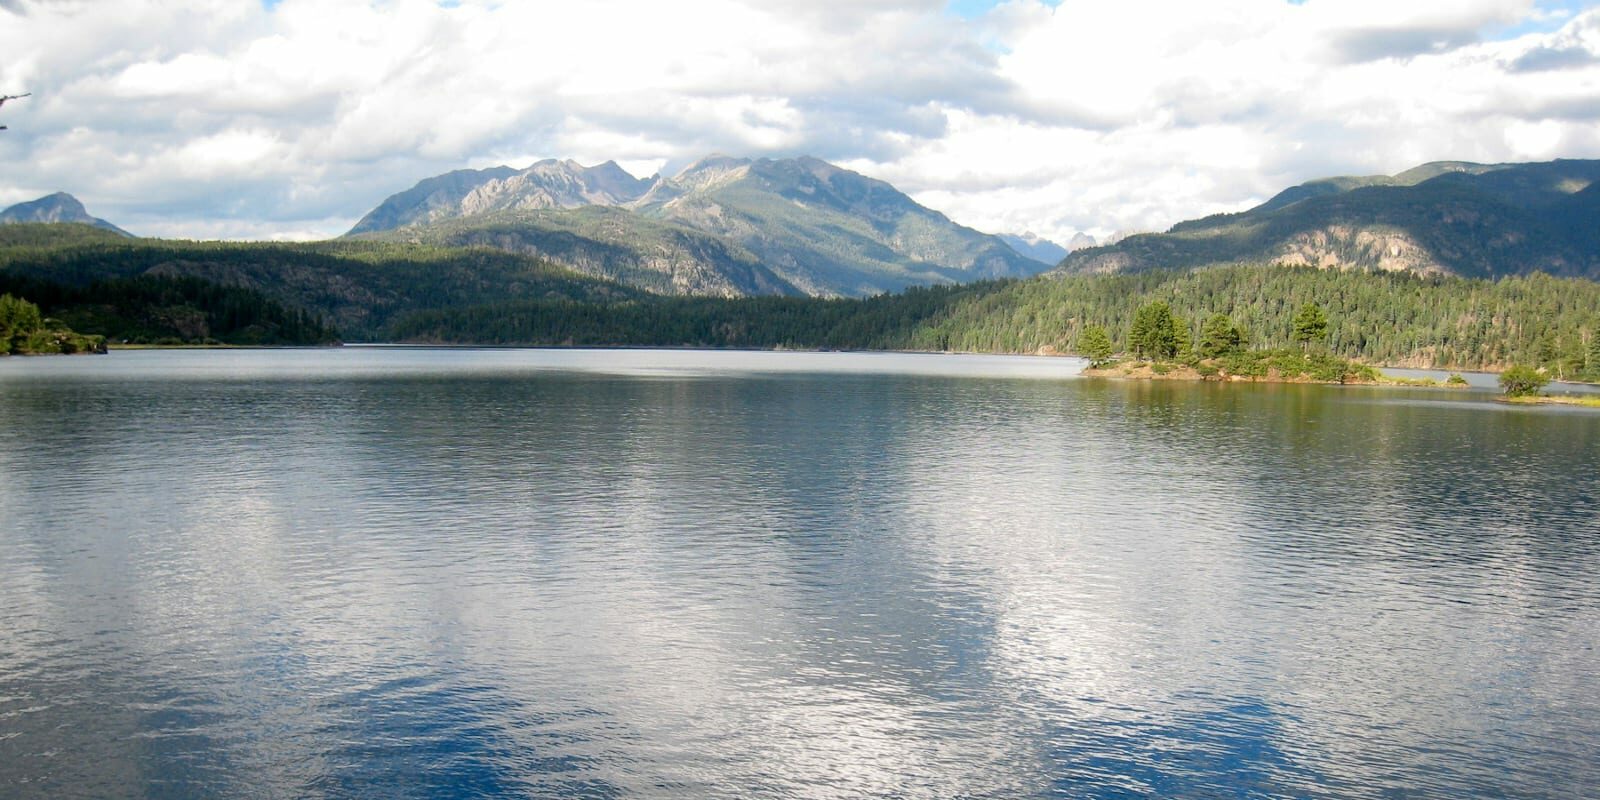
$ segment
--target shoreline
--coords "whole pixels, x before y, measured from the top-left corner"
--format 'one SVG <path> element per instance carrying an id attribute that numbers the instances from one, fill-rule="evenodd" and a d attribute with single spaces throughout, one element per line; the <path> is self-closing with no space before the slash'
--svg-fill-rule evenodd
<path id="1" fill-rule="evenodd" d="M 1127 381 L 1156 381 L 1234 383 L 1380 386 L 1404 388 L 1433 388 L 1459 390 L 1472 389 L 1471 385 L 1464 381 L 1454 383 L 1427 378 L 1408 378 L 1385 375 L 1379 368 L 1352 363 L 1371 372 L 1375 378 L 1359 372 L 1347 374 L 1339 379 L 1320 379 L 1304 373 L 1288 374 L 1272 368 L 1262 375 L 1231 374 L 1212 363 L 1203 362 L 1199 367 L 1165 362 L 1124 362 L 1103 367 L 1087 367 L 1079 374 L 1083 377 Z"/>
<path id="2" fill-rule="evenodd" d="M 1583 397 L 1568 395 L 1538 395 L 1534 396 L 1501 397 L 1495 399 L 1499 402 L 1515 405 L 1554 405 L 1584 408 L 1600 409 L 1600 396 L 1592 397 Z"/>
<path id="3" fill-rule="evenodd" d="M 343 342 L 327 344 L 287 344 L 253 345 L 220 343 L 214 344 L 144 344 L 124 343 L 107 345 L 107 351 L 185 350 L 269 350 L 292 349 L 333 349 L 345 346 Z"/>
<path id="4" fill-rule="evenodd" d="M 107 351 L 172 350 L 263 350 L 365 348 L 377 349 L 594 350 L 656 350 L 675 351 L 881 354 L 1022 357 L 1089 360 L 1087 356 L 1046 347 L 1031 351 L 811 348 L 747 346 L 725 347 L 698 345 L 572 344 L 519 344 L 409 341 L 342 341 L 326 344 L 245 345 L 237 344 L 155 344 L 107 343 Z M 1497 371 L 1486 369 L 1460 369 L 1349 363 L 1378 373 L 1375 380 L 1351 375 L 1344 380 L 1322 380 L 1303 374 L 1291 377 L 1271 372 L 1266 375 L 1231 374 L 1219 369 L 1215 374 L 1203 374 L 1197 369 L 1184 364 L 1163 362 L 1115 362 L 1107 367 L 1086 366 L 1077 374 L 1082 377 L 1115 380 L 1155 380 L 1192 382 L 1385 386 L 1405 388 L 1475 389 L 1486 392 L 1488 387 L 1424 377 L 1418 379 L 1384 374 L 1383 369 L 1424 370 L 1457 374 L 1498 375 Z M 1600 386 L 1595 382 L 1563 380 L 1558 383 L 1582 386 Z M 1558 396 L 1549 403 L 1580 405 L 1584 403 L 1563 401 Z M 1167 369 L 1158 373 L 1153 368 L 1158 363 Z"/>

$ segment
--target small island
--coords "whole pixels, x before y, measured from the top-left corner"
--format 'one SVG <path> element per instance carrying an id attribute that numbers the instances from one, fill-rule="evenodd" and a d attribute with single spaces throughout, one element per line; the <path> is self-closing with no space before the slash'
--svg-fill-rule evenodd
<path id="1" fill-rule="evenodd" d="M 54 319 L 43 317 L 37 305 L 9 294 L 2 294 L 0 298 L 0 355 L 93 354 L 106 353 L 105 337 L 79 334 Z"/>
<path id="2" fill-rule="evenodd" d="M 1132 350 L 1131 359 L 1115 360 L 1109 333 L 1097 326 L 1087 326 L 1079 340 L 1079 351 L 1091 361 L 1084 376 L 1140 380 L 1158 380 L 1387 385 L 1423 387 L 1466 388 L 1469 383 L 1456 373 L 1442 383 L 1429 378 L 1411 379 L 1386 376 L 1371 366 L 1336 356 L 1320 347 L 1327 334 L 1328 320 L 1320 305 L 1305 303 L 1294 319 L 1294 336 L 1301 348 L 1247 349 L 1247 333 L 1224 313 L 1213 314 L 1201 327 L 1197 344 L 1193 343 L 1187 324 L 1173 313 L 1168 303 L 1158 301 L 1138 308 L 1127 338 Z"/>
<path id="3" fill-rule="evenodd" d="M 1600 408 L 1600 396 L 1585 397 L 1568 395 L 1553 396 L 1541 394 L 1541 390 L 1549 383 L 1549 377 L 1544 373 L 1532 367 L 1524 366 L 1514 366 L 1501 374 L 1499 381 L 1504 393 L 1502 401 L 1515 404 L 1542 405 L 1562 405 L 1592 408 Z"/>
<path id="4" fill-rule="evenodd" d="M 1109 333 L 1099 326 L 1088 325 L 1078 338 L 1078 352 L 1091 362 L 1082 375 L 1111 379 L 1383 385 L 1388 386 L 1467 389 L 1470 383 L 1456 372 L 1442 382 L 1431 378 L 1404 378 L 1385 375 L 1374 367 L 1334 355 L 1323 347 L 1328 327 L 1326 315 L 1316 303 L 1305 303 L 1293 319 L 1293 336 L 1301 348 L 1247 349 L 1248 335 L 1225 314 L 1214 314 L 1204 322 L 1195 345 L 1185 322 L 1164 302 L 1157 301 L 1138 308 L 1127 336 L 1131 352 L 1117 359 Z M 1600 397 L 1552 396 L 1539 394 L 1551 378 L 1542 370 L 1527 366 L 1512 366 L 1500 375 L 1505 402 L 1524 404 L 1550 404 L 1600 408 Z"/>
<path id="5" fill-rule="evenodd" d="M 1248 349 L 1246 332 L 1225 314 L 1217 313 L 1205 320 L 1196 343 L 1186 322 L 1174 314 L 1169 304 L 1159 301 L 1142 306 L 1136 311 L 1127 338 L 1131 350 L 1130 359 L 1115 360 L 1109 334 L 1099 326 L 1087 326 L 1079 340 L 1079 351 L 1091 361 L 1083 375 L 1118 379 L 1292 383 L 1365 384 L 1404 383 L 1398 379 L 1387 378 L 1372 367 L 1334 355 L 1314 345 L 1326 336 L 1329 321 L 1319 305 L 1307 303 L 1294 318 L 1294 330 L 1301 349 Z M 1409 385 L 1425 385 L 1418 380 Z"/>
<path id="6" fill-rule="evenodd" d="M 1389 378 L 1370 366 L 1326 355 L 1312 355 L 1290 350 L 1262 350 L 1231 354 L 1227 357 L 1185 360 L 1131 360 L 1092 365 L 1081 373 L 1085 376 L 1137 380 L 1209 381 L 1227 382 L 1399 385 L 1410 382 Z M 1417 381 L 1411 385 L 1428 385 Z"/>

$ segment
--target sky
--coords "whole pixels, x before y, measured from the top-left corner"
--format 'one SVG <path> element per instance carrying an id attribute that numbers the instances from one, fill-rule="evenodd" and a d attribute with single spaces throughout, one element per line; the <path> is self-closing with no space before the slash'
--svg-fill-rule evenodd
<path id="1" fill-rule="evenodd" d="M 1393 173 L 1433 160 L 1514 161 L 1600 157 L 1600 0 L 1148 0 L 811 0 L 587 0 L 576 2 L 490 0 L 0 0 L 0 94 L 34 93 L 0 107 L 0 206 L 66 190 L 100 216 L 138 234 L 186 238 L 301 239 L 336 236 L 389 195 L 445 171 L 569 157 L 587 165 L 614 160 L 641 177 L 677 169 L 710 152 L 753 157 L 816 156 L 888 182 L 959 222 L 989 232 L 1033 232 L 1054 239 L 1163 229 L 1180 220 L 1249 208 L 1292 184 L 1331 175 Z"/>

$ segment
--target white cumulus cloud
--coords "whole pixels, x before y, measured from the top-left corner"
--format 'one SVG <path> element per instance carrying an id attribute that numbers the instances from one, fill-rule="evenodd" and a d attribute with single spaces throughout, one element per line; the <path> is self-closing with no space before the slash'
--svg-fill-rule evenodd
<path id="1" fill-rule="evenodd" d="M 0 93 L 34 92 L 2 108 L 0 205 L 65 189 L 98 214 L 145 235 L 271 238 L 336 235 L 387 195 L 440 171 L 553 157 L 619 161 L 638 174 L 673 169 L 705 153 L 822 157 L 889 181 L 963 223 L 991 231 L 1030 230 L 1063 240 L 1073 233 L 1163 228 L 1181 219 L 1247 207 L 1292 183 L 1332 174 L 1392 172 L 1435 159 L 1504 160 L 1600 156 L 1600 12 L 1593 3 L 1546 5 L 1530 0 L 1219 0 L 1209 3 L 1007 0 L 973 19 L 953 14 L 940 0 L 885 0 L 796 4 L 766 0 L 527 2 L 396 0 L 212 0 L 96 2 L 85 0 L 5 0 L 0 12 Z"/>

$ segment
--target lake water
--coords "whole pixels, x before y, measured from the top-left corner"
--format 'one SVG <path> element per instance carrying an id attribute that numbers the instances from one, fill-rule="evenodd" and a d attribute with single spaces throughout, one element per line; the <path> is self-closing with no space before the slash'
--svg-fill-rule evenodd
<path id="1" fill-rule="evenodd" d="M 1496 405 L 1489 393 L 1342 387 L 1120 383 L 1077 378 L 1074 359 L 839 354 L 346 348 L 304 351 L 117 352 L 103 357 L 0 359 L 0 797 L 909 797 L 1214 797 L 1572 798 L 1600 795 L 1600 411 Z"/>

